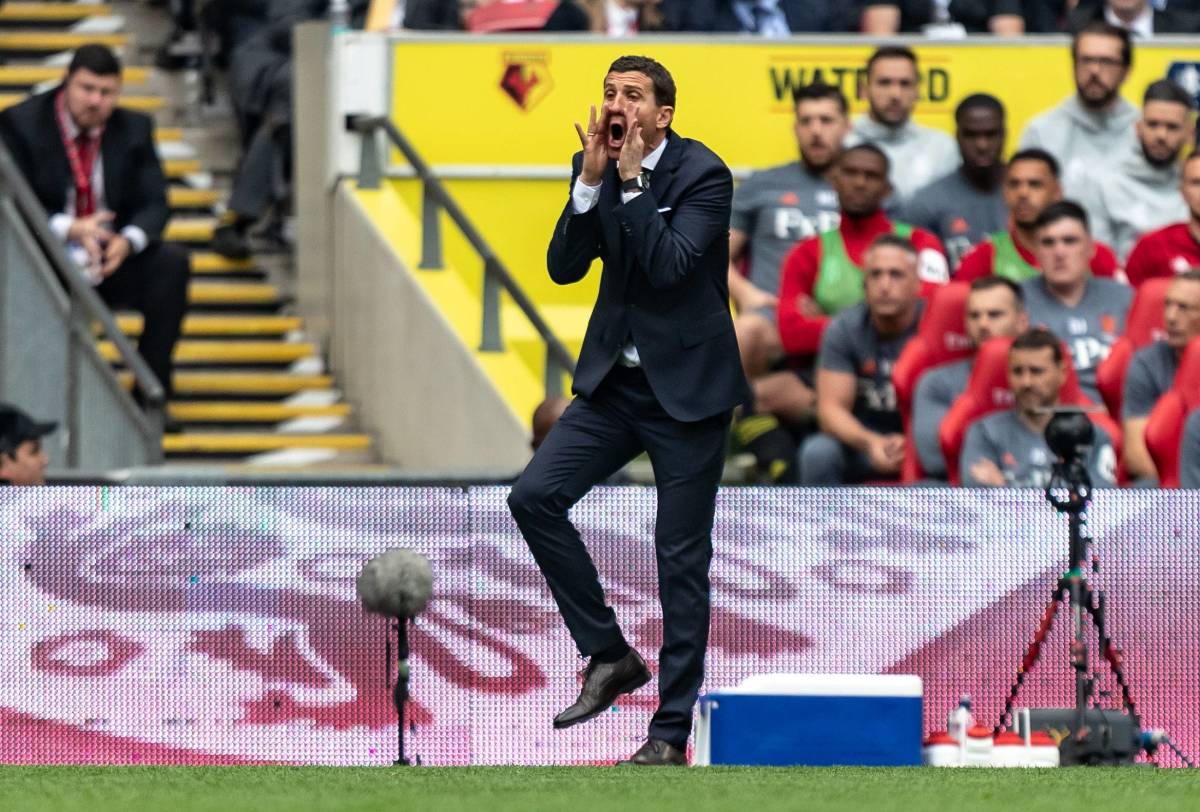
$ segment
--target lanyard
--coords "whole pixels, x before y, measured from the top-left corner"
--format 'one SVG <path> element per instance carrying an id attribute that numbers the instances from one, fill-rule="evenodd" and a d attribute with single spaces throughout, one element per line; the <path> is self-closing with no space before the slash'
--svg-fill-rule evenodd
<path id="1" fill-rule="evenodd" d="M 77 198 L 76 203 L 76 215 L 85 216 L 94 213 L 95 204 L 93 198 L 92 175 L 103 129 L 102 127 L 94 137 L 88 137 L 85 154 L 81 154 L 77 141 L 69 135 L 66 118 L 69 114 L 65 108 L 64 91 L 60 91 L 55 98 L 56 116 L 64 148 L 74 180 Z"/>

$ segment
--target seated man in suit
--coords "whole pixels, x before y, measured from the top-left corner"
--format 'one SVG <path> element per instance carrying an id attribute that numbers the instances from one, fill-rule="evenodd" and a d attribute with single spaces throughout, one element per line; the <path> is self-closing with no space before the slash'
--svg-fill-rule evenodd
<path id="1" fill-rule="evenodd" d="M 799 466 L 802 485 L 842 485 L 898 475 L 903 461 L 905 442 L 891 371 L 904 346 L 915 335 L 922 308 L 917 250 L 907 237 L 886 233 L 876 237 L 865 253 L 864 301 L 834 317 L 823 337 L 816 373 L 817 415 L 822 432 L 808 437 L 801 450 Z"/>
<path id="2" fill-rule="evenodd" d="M 960 457 L 963 486 L 970 487 L 988 486 L 1045 488 L 1050 481 L 1054 456 L 1045 442 L 1044 433 L 1067 376 L 1067 368 L 1059 339 L 1047 329 L 1034 328 L 1017 337 L 1010 347 L 1008 358 L 1008 385 L 1015 399 L 1014 408 L 991 414 L 973 423 L 968 430 Z M 1097 429 L 1094 444 L 1085 463 L 1095 487 L 1115 487 L 1116 456 L 1103 430 Z"/>
<path id="3" fill-rule="evenodd" d="M 105 45 L 83 45 L 74 55 L 61 86 L 34 96 L 0 113 L 0 136 L 49 216 L 50 229 L 65 242 L 105 302 L 114 308 L 133 307 L 145 316 L 138 349 L 169 395 L 171 384 L 171 357 L 187 302 L 189 259 L 182 251 L 159 241 L 168 218 L 165 177 L 153 142 L 153 121 L 147 116 L 117 107 L 121 89 L 121 66 L 115 55 Z"/>
<path id="4" fill-rule="evenodd" d="M 947 471 L 939 439 L 940 424 L 954 401 L 966 388 L 974 358 L 967 359 L 934 367 L 921 376 L 915 389 L 912 412 L 914 442 L 921 465 L 927 477 L 945 479 Z M 988 276 L 973 281 L 966 302 L 965 330 L 972 346 L 976 348 L 990 339 L 998 337 L 1014 337 L 1029 328 L 1023 294 L 1018 284 L 1004 277 Z"/>
<path id="5" fill-rule="evenodd" d="M 1121 417 L 1124 437 L 1124 461 L 1131 477 L 1141 479 L 1157 478 L 1157 471 L 1145 443 L 1145 431 L 1149 416 L 1159 398 L 1171 388 L 1180 358 L 1189 341 L 1200 334 L 1200 270 L 1193 269 L 1178 275 L 1167 290 L 1164 306 L 1164 326 L 1166 337 L 1141 348 L 1131 359 L 1125 375 Z"/>

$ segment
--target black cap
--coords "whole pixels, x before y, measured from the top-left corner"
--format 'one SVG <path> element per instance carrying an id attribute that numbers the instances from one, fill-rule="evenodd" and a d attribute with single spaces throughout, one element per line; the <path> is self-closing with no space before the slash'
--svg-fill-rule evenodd
<path id="1" fill-rule="evenodd" d="M 16 450 L 23 442 L 40 438 L 54 431 L 58 424 L 54 422 L 37 422 L 24 412 L 15 406 L 5 403 L 0 403 L 0 453 L 10 453 Z"/>

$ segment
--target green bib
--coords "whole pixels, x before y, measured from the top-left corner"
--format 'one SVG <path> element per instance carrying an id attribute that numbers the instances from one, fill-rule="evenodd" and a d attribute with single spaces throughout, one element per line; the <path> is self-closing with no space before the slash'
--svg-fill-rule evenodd
<path id="1" fill-rule="evenodd" d="M 861 302 L 864 297 L 862 271 L 850 258 L 839 230 L 833 229 L 820 233 L 821 249 L 821 260 L 813 293 L 813 298 L 825 313 L 832 316 Z M 913 229 L 911 225 L 903 223 L 893 223 L 893 234 L 910 239 Z"/>
<path id="2" fill-rule="evenodd" d="M 1039 274 L 1039 270 L 1024 260 L 1007 230 L 990 234 L 989 238 L 994 248 L 993 275 L 1004 277 L 1019 283 Z"/>

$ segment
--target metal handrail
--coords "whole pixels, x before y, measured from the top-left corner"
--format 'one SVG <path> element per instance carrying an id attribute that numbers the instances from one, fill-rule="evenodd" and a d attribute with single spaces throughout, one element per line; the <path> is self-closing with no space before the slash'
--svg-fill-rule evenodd
<path id="1" fill-rule="evenodd" d="M 99 322 L 105 335 L 111 340 L 121 360 L 134 376 L 135 385 L 143 397 L 143 409 L 138 409 L 132 399 L 126 396 L 126 406 L 147 438 L 161 436 L 164 422 L 165 398 L 164 388 L 146 362 L 118 326 L 115 317 L 78 266 L 68 255 L 64 245 L 51 230 L 46 212 L 6 147 L 0 143 L 0 181 L 41 249 L 52 270 L 66 288 L 73 316 L 77 314 L 85 318 L 70 318 L 72 330 L 81 333 L 78 337 L 86 344 L 92 344 L 90 323 Z M 75 432 L 70 432 L 69 443 L 75 443 Z"/>
<path id="2" fill-rule="evenodd" d="M 500 315 L 500 291 L 508 294 L 537 332 L 546 347 L 545 392 L 548 397 L 562 394 L 562 373 L 574 374 L 575 362 L 571 354 L 554 334 L 531 300 L 412 144 L 386 116 L 351 115 L 346 118 L 346 128 L 363 136 L 359 180 L 359 188 L 378 189 L 382 181 L 382 172 L 374 132 L 382 130 L 394 146 L 400 150 L 423 183 L 421 269 L 442 268 L 442 251 L 439 211 L 444 210 L 483 261 L 482 321 L 480 352 L 503 352 Z"/>

